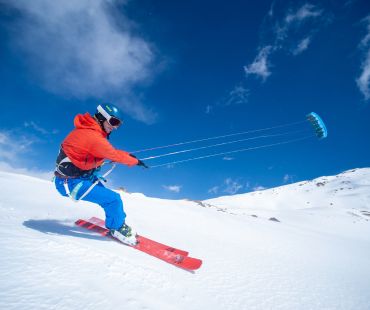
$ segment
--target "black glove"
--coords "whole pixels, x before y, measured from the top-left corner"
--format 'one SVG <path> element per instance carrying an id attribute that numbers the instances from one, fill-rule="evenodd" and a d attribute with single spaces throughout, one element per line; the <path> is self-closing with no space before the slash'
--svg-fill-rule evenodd
<path id="1" fill-rule="evenodd" d="M 138 159 L 138 164 L 136 165 L 144 167 L 145 168 L 149 168 L 142 160 Z"/>

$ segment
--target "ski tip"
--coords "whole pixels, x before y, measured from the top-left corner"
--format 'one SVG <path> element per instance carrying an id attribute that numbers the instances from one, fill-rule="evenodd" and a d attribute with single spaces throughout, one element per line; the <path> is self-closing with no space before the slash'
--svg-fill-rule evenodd
<path id="1" fill-rule="evenodd" d="M 179 264 L 179 268 L 180 267 L 187 270 L 192 271 L 198 270 L 202 265 L 202 260 L 195 258 L 189 257 L 187 257 Z"/>

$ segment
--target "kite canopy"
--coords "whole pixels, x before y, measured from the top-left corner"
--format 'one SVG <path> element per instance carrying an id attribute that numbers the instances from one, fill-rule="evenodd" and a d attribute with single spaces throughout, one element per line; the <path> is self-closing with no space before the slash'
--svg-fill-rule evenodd
<path id="1" fill-rule="evenodd" d="M 312 112 L 307 115 L 308 122 L 309 121 L 313 127 L 314 131 L 318 138 L 322 139 L 326 138 L 328 134 L 327 131 L 325 124 L 321 118 L 317 113 L 313 112 Z"/>

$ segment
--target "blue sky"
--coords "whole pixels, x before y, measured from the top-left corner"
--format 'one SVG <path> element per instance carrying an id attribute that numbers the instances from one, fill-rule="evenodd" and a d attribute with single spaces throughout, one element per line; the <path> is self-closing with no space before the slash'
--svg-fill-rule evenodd
<path id="1" fill-rule="evenodd" d="M 324 119 L 329 131 L 329 138 L 320 141 L 314 138 L 286 144 L 149 169 L 120 167 L 110 176 L 114 186 L 122 186 L 132 192 L 141 192 L 155 197 L 202 199 L 272 187 L 325 175 L 335 174 L 348 169 L 369 166 L 370 148 L 368 137 L 370 130 L 370 5 L 368 1 L 258 1 L 158 1 L 146 0 L 116 1 L 42 1 L 0 0 L 0 85 L 1 98 L 0 131 L 0 169 L 46 177 L 50 176 L 61 141 L 73 127 L 73 118 L 77 113 L 94 112 L 96 105 L 102 102 L 112 102 L 124 111 L 125 118 L 123 127 L 112 134 L 111 141 L 116 147 L 130 151 L 300 122 L 295 125 L 252 134 L 208 141 L 137 154 L 144 157 L 264 135 L 289 134 L 281 136 L 260 138 L 146 161 L 151 166 L 195 157 L 284 142 L 311 134 L 309 124 L 304 122 L 307 113 L 314 111 Z"/>

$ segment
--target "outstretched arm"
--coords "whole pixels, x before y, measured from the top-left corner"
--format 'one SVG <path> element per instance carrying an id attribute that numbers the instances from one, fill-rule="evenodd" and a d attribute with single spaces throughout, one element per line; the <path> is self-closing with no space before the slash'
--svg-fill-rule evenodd
<path id="1" fill-rule="evenodd" d="M 110 144 L 108 140 L 104 139 L 102 139 L 90 145 L 91 149 L 89 150 L 94 156 L 111 160 L 118 163 L 125 164 L 129 166 L 133 166 L 138 164 L 139 160 L 131 156 L 128 152 L 116 149 Z"/>

